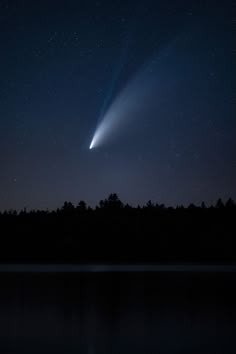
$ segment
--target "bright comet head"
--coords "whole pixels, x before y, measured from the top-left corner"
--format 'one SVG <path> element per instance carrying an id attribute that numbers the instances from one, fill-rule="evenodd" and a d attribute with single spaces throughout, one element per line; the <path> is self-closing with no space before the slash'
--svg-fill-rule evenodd
<path id="1" fill-rule="evenodd" d="M 90 145 L 89 148 L 90 150 L 96 146 L 97 146 L 98 140 L 100 139 L 98 139 L 100 135 L 99 131 L 100 129 L 98 128 L 94 135 Z"/>
<path id="2" fill-rule="evenodd" d="M 89 148 L 90 150 L 94 148 L 94 147 L 98 147 L 104 140 L 104 138 L 109 136 L 109 132 L 112 131 L 112 127 L 114 127 L 114 121 L 116 117 L 117 116 L 113 113 L 114 114 L 109 113 L 111 114 L 107 116 L 104 116 L 103 120 L 100 123 L 95 132 L 90 145 Z"/>
<path id="3" fill-rule="evenodd" d="M 93 147 L 94 148 L 96 137 L 96 133 L 93 138 L 89 147 L 90 151 Z"/>

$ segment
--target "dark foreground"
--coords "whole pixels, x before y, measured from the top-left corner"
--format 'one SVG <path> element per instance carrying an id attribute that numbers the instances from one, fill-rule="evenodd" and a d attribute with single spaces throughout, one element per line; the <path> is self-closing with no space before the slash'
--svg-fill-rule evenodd
<path id="1" fill-rule="evenodd" d="M 0 295 L 0 353 L 10 353 L 39 354 L 54 353 L 89 354 L 93 353 L 110 354 L 115 353 L 123 354 L 138 353 L 142 354 L 155 353 L 187 353 L 203 354 L 215 353 L 236 353 L 236 272 L 115 272 L 109 273 L 99 272 L 91 273 L 0 273 L 1 290 Z"/>
<path id="2" fill-rule="evenodd" d="M 128 263 L 182 263 L 186 262 L 205 263 L 236 263 L 236 226 L 235 222 L 236 212 L 236 205 L 231 201 L 232 206 L 211 207 L 167 208 L 150 204 L 142 208 L 135 208 L 124 206 L 117 200 L 108 200 L 105 205 L 94 210 L 79 206 L 75 208 L 67 203 L 62 209 L 50 212 L 38 211 L 16 213 L 12 212 L 0 214 L 0 264 L 9 263 L 72 263 L 76 264 L 93 263 L 121 264 Z"/>

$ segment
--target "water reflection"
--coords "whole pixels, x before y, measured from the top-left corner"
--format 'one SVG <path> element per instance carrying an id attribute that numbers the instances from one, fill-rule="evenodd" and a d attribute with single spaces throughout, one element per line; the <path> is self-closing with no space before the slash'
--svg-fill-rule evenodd
<path id="1" fill-rule="evenodd" d="M 103 354 L 120 353 L 125 354 L 135 353 L 139 354 L 158 353 L 236 353 L 235 335 L 236 331 L 236 281 L 235 273 L 142 273 L 118 273 L 87 273 L 23 274 L 1 273 L 0 312 L 0 353 L 20 353 L 70 353 Z"/>

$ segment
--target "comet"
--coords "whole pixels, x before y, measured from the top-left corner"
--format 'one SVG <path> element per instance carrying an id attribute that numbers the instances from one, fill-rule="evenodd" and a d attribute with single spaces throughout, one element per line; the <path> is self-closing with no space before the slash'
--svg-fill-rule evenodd
<path id="1" fill-rule="evenodd" d="M 96 129 L 93 137 L 90 144 L 89 149 L 93 149 L 105 143 L 109 140 L 114 139 L 126 126 L 132 122 L 135 117 L 140 116 L 143 111 L 144 103 L 148 95 L 146 81 L 144 86 L 143 84 L 146 79 L 142 75 L 138 76 L 129 81 L 126 86 L 117 96 L 110 105 L 107 110 L 104 114 L 99 123 Z"/>
<path id="2" fill-rule="evenodd" d="M 89 147 L 90 150 L 104 144 L 108 141 L 112 141 L 123 131 L 122 135 L 130 129 L 133 133 L 140 122 L 147 116 L 151 117 L 151 113 L 159 110 L 161 105 L 163 110 L 164 95 L 169 95 L 169 93 L 173 87 L 173 78 L 171 74 L 173 70 L 173 64 L 171 60 L 171 55 L 178 42 L 179 38 L 177 35 L 158 55 L 153 56 L 149 61 L 144 63 L 143 65 L 129 81 L 125 85 L 122 90 L 118 93 L 111 103 L 105 105 L 102 110 L 101 119 L 100 119 Z M 112 86 L 112 93 L 113 91 L 113 84 Z M 109 96 L 109 102 L 111 97 Z M 150 113 L 150 107 L 152 108 Z"/>

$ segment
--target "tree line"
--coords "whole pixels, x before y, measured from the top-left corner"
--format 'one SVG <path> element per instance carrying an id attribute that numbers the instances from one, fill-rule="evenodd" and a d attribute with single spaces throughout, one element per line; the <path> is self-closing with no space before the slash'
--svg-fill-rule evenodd
<path id="1" fill-rule="evenodd" d="M 99 202 L 93 209 L 82 200 L 76 205 L 67 201 L 59 208 L 55 210 L 22 210 L 18 212 L 13 210 L 0 212 L 0 262 L 76 262 L 83 263 L 106 262 L 110 263 L 127 262 L 236 262 L 236 225 L 235 221 L 236 213 L 236 203 L 231 199 L 224 202 L 219 198 L 214 205 L 206 206 L 204 202 L 197 206 L 191 203 L 187 208 L 181 205 L 170 207 L 149 201 L 143 206 L 131 206 L 122 202 L 115 192 Z"/>
<path id="2" fill-rule="evenodd" d="M 161 204 L 155 203 L 150 200 L 142 206 L 138 205 L 134 207 L 127 203 L 123 203 L 120 199 L 116 193 L 111 193 L 108 197 L 104 199 L 99 201 L 98 205 L 93 208 L 87 205 L 87 203 L 83 200 L 79 201 L 77 205 L 75 205 L 69 201 L 64 202 L 61 208 L 54 210 L 49 211 L 48 209 L 44 210 L 37 210 L 33 209 L 29 210 L 25 207 L 19 211 L 12 209 L 7 210 L 0 212 L 0 216 L 9 215 L 17 216 L 23 215 L 42 214 L 46 215 L 55 214 L 61 214 L 72 215 L 78 213 L 82 213 L 95 211 L 102 210 L 112 211 L 129 210 L 131 209 L 136 210 L 175 210 L 185 210 L 216 209 L 221 209 L 231 210 L 236 208 L 236 204 L 234 200 L 230 198 L 224 203 L 220 197 L 214 205 L 206 206 L 204 201 L 199 205 L 195 205 L 194 203 L 190 203 L 187 207 L 181 204 L 174 207 L 166 205 L 162 203 Z"/>

